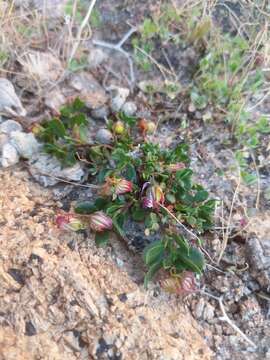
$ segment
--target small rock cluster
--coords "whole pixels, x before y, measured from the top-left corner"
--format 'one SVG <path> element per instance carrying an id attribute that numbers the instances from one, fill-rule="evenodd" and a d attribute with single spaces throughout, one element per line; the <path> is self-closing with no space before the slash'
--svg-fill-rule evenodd
<path id="1" fill-rule="evenodd" d="M 34 154 L 40 149 L 40 145 L 37 141 L 32 133 L 26 133 L 21 130 L 12 131 L 12 127 L 15 126 L 19 127 L 21 125 L 13 120 L 6 120 L 0 125 L 1 147 L 2 147 L 1 152 L 1 165 L 5 168 L 13 165 L 19 162 L 19 158 L 27 159 L 31 159 Z M 1 131 L 2 124 L 5 129 L 9 127 L 9 125 L 11 130 L 8 134 Z"/>
<path id="2" fill-rule="evenodd" d="M 38 142 L 33 133 L 24 131 L 23 127 L 18 119 L 22 119 L 26 120 L 26 112 L 19 99 L 12 84 L 9 80 L 2 78 L 0 81 L 0 113 L 5 117 L 0 117 L 0 165 L 5 168 L 12 166 L 18 163 L 20 159 L 28 160 L 30 174 L 44 187 L 56 185 L 61 179 L 70 181 L 79 182 L 83 180 L 85 173 L 83 167 L 78 163 L 73 166 L 69 167 L 63 169 L 61 163 L 54 157 L 44 153 L 42 149 L 42 144 Z M 112 134 L 103 126 L 98 125 L 99 121 L 105 121 L 111 112 L 116 112 L 123 111 L 128 117 L 133 115 L 137 112 L 137 107 L 135 103 L 127 100 L 130 93 L 129 89 L 115 86 L 111 86 L 107 90 L 110 95 L 110 100 L 104 89 L 90 73 L 83 72 L 79 74 L 72 74 L 68 81 L 68 86 L 60 91 L 56 88 L 45 97 L 45 105 L 53 111 L 59 114 L 59 109 L 64 105 L 67 99 L 79 97 L 83 100 L 91 112 L 91 116 L 93 120 L 89 119 L 89 128 L 88 135 L 90 144 L 95 142 L 103 144 L 110 144 L 112 141 Z M 42 60 L 37 53 L 32 55 Z M 10 118 L 12 115 L 16 120 Z"/>

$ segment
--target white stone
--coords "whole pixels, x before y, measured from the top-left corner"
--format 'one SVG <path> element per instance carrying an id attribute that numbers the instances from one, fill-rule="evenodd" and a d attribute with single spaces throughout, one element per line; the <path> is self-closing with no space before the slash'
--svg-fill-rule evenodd
<path id="1" fill-rule="evenodd" d="M 1 152 L 4 145 L 5 144 L 9 141 L 9 138 L 7 134 L 0 133 L 0 150 Z"/>
<path id="2" fill-rule="evenodd" d="M 197 319 L 198 319 L 202 318 L 204 310 L 206 303 L 205 305 L 205 300 L 202 298 L 200 298 L 195 307 L 194 314 Z"/>
<path id="3" fill-rule="evenodd" d="M 66 99 L 59 88 L 56 88 L 46 94 L 44 99 L 45 105 L 56 113 L 58 114 L 60 111 L 61 107 L 63 107 L 66 102 Z"/>
<path id="4" fill-rule="evenodd" d="M 111 91 L 111 108 L 113 112 L 117 112 L 120 111 L 130 93 L 129 89 L 115 86 L 109 86 L 111 87 L 107 90 Z"/>
<path id="5" fill-rule="evenodd" d="M 40 145 L 37 141 L 35 137 L 32 133 L 26 133 L 18 131 L 15 131 L 10 134 L 11 142 L 11 144 L 16 148 L 18 152 L 21 157 L 27 159 L 31 159 L 34 154 L 38 152 Z"/>
<path id="6" fill-rule="evenodd" d="M 26 115 L 26 111 L 23 107 L 20 100 L 16 94 L 13 85 L 8 79 L 4 78 L 0 78 L 0 114 L 12 115 L 17 116 L 24 116 Z"/>
<path id="7" fill-rule="evenodd" d="M 76 94 L 85 104 L 88 108 L 93 109 L 99 108 L 103 106 L 107 102 L 108 98 L 106 93 L 104 89 L 94 77 L 91 73 L 84 71 L 83 72 L 71 74 L 70 79 L 68 86 L 73 90 L 73 96 Z M 71 96 L 67 93 L 63 92 L 67 96 Z"/>
<path id="8" fill-rule="evenodd" d="M 19 155 L 16 149 L 13 145 L 9 143 L 5 143 L 3 146 L 2 150 L 1 165 L 5 168 L 14 165 L 19 162 Z"/>
<path id="9" fill-rule="evenodd" d="M 123 105 L 122 110 L 125 114 L 125 115 L 129 116 L 133 116 L 136 112 L 137 111 L 137 107 L 135 103 L 130 101 L 131 102 L 127 102 Z"/>
<path id="10" fill-rule="evenodd" d="M 93 110 L 91 112 L 91 116 L 95 119 L 103 119 L 109 116 L 109 110 L 107 106 L 105 105 L 101 107 Z"/>
<path id="11" fill-rule="evenodd" d="M 29 170 L 32 176 L 42 185 L 46 187 L 54 185 L 61 181 L 60 179 L 72 181 L 76 182 L 80 182 L 84 176 L 84 172 L 80 164 L 78 163 L 70 167 L 63 168 L 61 163 L 55 157 L 42 153 L 37 153 L 30 161 L 29 165 Z"/>
<path id="12" fill-rule="evenodd" d="M 203 319 L 207 321 L 212 320 L 214 318 L 215 314 L 215 308 L 209 303 L 207 303 L 204 309 L 203 314 Z"/>
<path id="13" fill-rule="evenodd" d="M 5 121 L 0 124 L 0 133 L 7 134 L 11 134 L 11 132 L 16 131 L 23 131 L 21 124 L 11 119 Z"/>
<path id="14" fill-rule="evenodd" d="M 108 130 L 104 128 L 102 128 L 98 130 L 96 134 L 96 141 L 101 144 L 111 144 L 113 139 L 113 137 L 112 133 Z"/>

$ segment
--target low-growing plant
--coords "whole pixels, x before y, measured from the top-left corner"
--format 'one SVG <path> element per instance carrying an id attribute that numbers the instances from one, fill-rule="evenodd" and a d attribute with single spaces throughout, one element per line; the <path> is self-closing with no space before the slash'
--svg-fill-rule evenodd
<path id="1" fill-rule="evenodd" d="M 255 96 L 260 90 L 264 82 L 264 75 L 260 65 L 260 59 L 250 57 L 251 46 L 248 40 L 240 36 L 233 36 L 229 34 L 220 33 L 215 27 L 215 32 L 211 31 L 209 34 L 204 56 L 200 59 L 198 70 L 194 76 L 194 84 L 190 91 L 190 99 L 196 109 L 203 110 L 209 105 L 214 109 L 215 117 L 223 120 L 230 130 L 232 140 L 237 140 L 236 160 L 238 160 L 243 180 L 248 184 L 252 184 L 256 179 L 256 175 L 251 173 L 248 165 L 243 154 L 252 151 L 259 146 L 262 135 L 270 133 L 269 121 L 264 117 L 255 116 L 253 112 L 249 110 L 247 105 L 251 96 Z"/>
<path id="2" fill-rule="evenodd" d="M 44 150 L 48 153 L 53 155 L 59 159 L 63 164 L 65 166 L 73 165 L 77 161 L 76 154 L 79 148 L 85 146 L 86 126 L 88 123 L 86 115 L 84 103 L 77 98 L 73 103 L 62 108 L 60 112 L 60 116 L 56 117 L 49 121 L 45 122 L 40 126 L 40 125 L 33 129 L 36 134 L 44 143 Z"/>
<path id="3" fill-rule="evenodd" d="M 74 211 L 88 221 L 90 227 L 96 234 L 96 242 L 99 246 L 107 244 L 110 230 L 117 232 L 121 237 L 126 238 L 125 230 L 125 222 L 130 221 L 144 223 L 146 237 L 158 232 L 160 239 L 147 246 L 144 251 L 144 261 L 148 268 L 145 280 L 146 285 L 159 269 L 163 269 L 174 277 L 187 271 L 201 274 L 204 267 L 204 258 L 199 248 L 201 244 L 196 232 L 200 234 L 211 228 L 213 211 L 215 206 L 215 201 L 208 198 L 208 192 L 200 185 L 192 182 L 192 172 L 188 155 L 188 147 L 185 143 L 181 143 L 171 149 L 162 149 L 159 145 L 146 141 L 145 134 L 152 126 L 147 126 L 147 121 L 139 119 L 121 114 L 110 120 L 108 128 L 112 133 L 114 139 L 110 145 L 95 144 L 83 146 L 87 118 L 81 101 L 77 100 L 62 110 L 59 118 L 55 118 L 43 125 L 39 136 L 45 141 L 44 150 L 57 156 L 65 165 L 74 163 L 78 154 L 86 160 L 90 177 L 96 184 L 98 188 L 98 194 L 95 201 L 78 203 Z M 79 225 L 75 222 L 75 228 Z"/>

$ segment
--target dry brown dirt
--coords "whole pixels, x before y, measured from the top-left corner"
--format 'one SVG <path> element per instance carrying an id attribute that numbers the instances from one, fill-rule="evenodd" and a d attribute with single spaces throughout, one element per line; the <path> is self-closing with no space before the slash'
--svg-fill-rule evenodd
<path id="1" fill-rule="evenodd" d="M 94 245 L 92 239 L 84 239 L 83 236 L 60 232 L 54 225 L 54 216 L 58 205 L 49 191 L 32 182 L 26 171 L 16 168 L 0 172 L 1 183 L 0 192 L 0 222 L 1 226 L 0 247 L 0 359 L 8 360 L 37 359 L 59 360 L 88 359 L 142 359 L 206 360 L 211 358 L 211 354 L 200 335 L 198 326 L 185 308 L 181 300 L 164 294 L 155 297 L 152 284 L 152 290 L 145 291 L 141 283 L 137 283 L 127 270 L 126 262 L 115 261 L 111 249 L 97 249 Z M 134 260 L 128 265 L 133 267 L 137 264 Z M 67 245 L 72 240 L 76 248 Z"/>

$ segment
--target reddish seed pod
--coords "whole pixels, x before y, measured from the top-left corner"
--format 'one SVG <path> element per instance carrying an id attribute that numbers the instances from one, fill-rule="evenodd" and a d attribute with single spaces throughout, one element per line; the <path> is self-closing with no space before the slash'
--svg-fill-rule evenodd
<path id="1" fill-rule="evenodd" d="M 103 211 L 97 211 L 90 216 L 90 220 L 89 223 L 90 227 L 93 231 L 100 232 L 112 229 L 113 223 L 112 224 L 112 219 L 106 215 Z"/>
<path id="2" fill-rule="evenodd" d="M 138 126 L 142 133 L 145 133 L 147 130 L 147 121 L 145 119 L 141 119 L 138 124 Z"/>
<path id="3" fill-rule="evenodd" d="M 119 195 L 131 192 L 133 188 L 133 183 L 125 179 L 118 179 L 115 186 L 115 194 L 118 195 Z"/>
<path id="4" fill-rule="evenodd" d="M 146 196 L 142 198 L 142 204 L 143 208 L 157 208 L 159 204 L 163 204 L 165 200 L 165 197 L 162 189 L 159 185 L 155 185 L 147 188 L 146 192 Z"/>
<path id="5" fill-rule="evenodd" d="M 122 178 L 118 179 L 113 177 L 107 177 L 105 183 L 102 187 L 100 193 L 103 196 L 120 195 L 131 192 L 133 188 L 133 183 L 127 180 Z"/>
<path id="6" fill-rule="evenodd" d="M 180 276 L 172 276 L 168 278 L 164 279 L 160 281 L 160 284 L 163 289 L 168 292 L 173 293 L 180 295 L 185 295 L 193 293 L 197 291 L 197 289 L 194 272 L 189 271 L 183 271 Z"/>
<path id="7" fill-rule="evenodd" d="M 77 218 L 71 214 L 58 214 L 55 219 L 56 224 L 59 229 L 63 230 L 78 231 L 84 229 L 85 227 L 81 221 Z"/>

